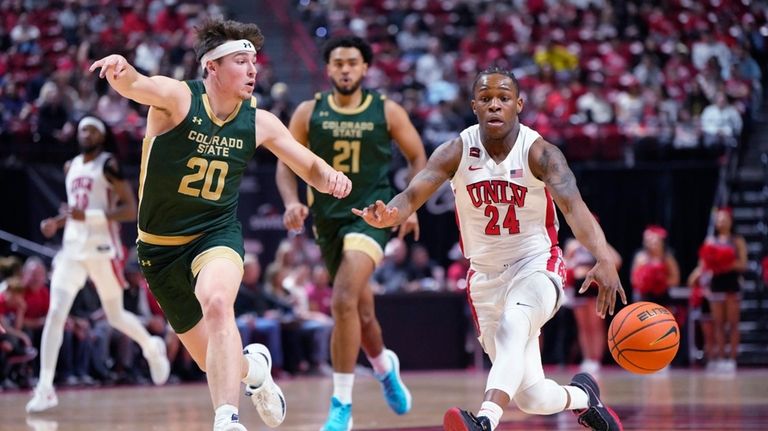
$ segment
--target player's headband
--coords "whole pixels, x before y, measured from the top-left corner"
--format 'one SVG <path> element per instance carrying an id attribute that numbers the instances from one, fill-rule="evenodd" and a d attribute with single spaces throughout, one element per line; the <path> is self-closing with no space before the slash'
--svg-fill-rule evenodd
<path id="1" fill-rule="evenodd" d="M 92 126 L 98 130 L 102 135 L 106 135 L 106 128 L 103 122 L 99 119 L 95 117 L 91 116 L 87 116 L 82 118 L 78 124 L 78 130 L 81 130 L 87 126 Z"/>
<path id="2" fill-rule="evenodd" d="M 257 51 L 253 44 L 248 40 L 243 39 L 239 40 L 232 40 L 228 41 L 205 53 L 201 59 L 201 68 L 204 70 L 208 61 L 216 60 L 227 55 L 240 51 L 244 51 L 256 53 Z"/>

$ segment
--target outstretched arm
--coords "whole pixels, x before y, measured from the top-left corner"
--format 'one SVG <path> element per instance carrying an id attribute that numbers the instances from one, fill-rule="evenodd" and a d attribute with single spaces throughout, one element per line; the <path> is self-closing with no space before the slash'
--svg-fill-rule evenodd
<path id="1" fill-rule="evenodd" d="M 597 304 L 597 314 L 604 318 L 606 311 L 613 315 L 615 307 L 616 293 L 620 296 L 623 303 L 627 303 L 625 293 L 621 285 L 616 268 L 617 263 L 602 230 L 584 202 L 577 187 L 576 180 L 561 151 L 555 146 L 540 138 L 532 146 L 529 153 L 529 165 L 534 175 L 545 183 L 555 202 L 565 217 L 577 240 L 587 248 L 597 260 L 596 265 L 588 272 L 584 283 L 578 292 L 585 292 L 592 282 L 598 283 L 599 289 Z"/>
<path id="2" fill-rule="evenodd" d="M 120 95 L 145 105 L 152 106 L 170 112 L 176 112 L 181 105 L 189 98 L 189 92 L 185 84 L 180 81 L 164 76 L 158 76 L 148 77 L 140 73 L 121 55 L 114 54 L 95 61 L 88 70 L 92 72 L 100 68 L 99 77 L 107 79 L 109 83 Z"/>
<path id="3" fill-rule="evenodd" d="M 257 134 L 256 138 L 258 144 L 263 145 L 272 152 L 292 170 L 311 186 L 320 192 L 330 194 L 337 198 L 344 198 L 350 193 L 352 185 L 350 180 L 342 173 L 333 169 L 323 160 L 314 154 L 307 148 L 296 141 L 286 127 L 281 123 L 279 119 L 269 112 L 259 109 L 256 113 Z"/>
<path id="4" fill-rule="evenodd" d="M 406 189 L 397 195 L 387 204 L 380 200 L 362 209 L 352 209 L 353 213 L 361 217 L 372 226 L 382 228 L 399 225 L 408 218 L 408 216 L 422 206 L 431 195 L 446 181 L 453 177 L 460 163 L 462 152 L 462 142 L 460 137 L 443 144 L 435 150 L 424 168 L 415 176 Z"/>

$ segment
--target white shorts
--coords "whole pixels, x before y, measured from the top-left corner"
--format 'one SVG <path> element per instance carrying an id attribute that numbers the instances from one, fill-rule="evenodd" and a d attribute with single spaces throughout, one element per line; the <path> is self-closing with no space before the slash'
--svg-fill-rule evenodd
<path id="1" fill-rule="evenodd" d="M 118 259 L 98 258 L 79 260 L 71 259 L 62 254 L 58 254 L 53 261 L 53 271 L 51 279 L 51 291 L 59 290 L 74 295 L 84 286 L 87 278 L 92 280 L 102 302 L 123 294 L 123 289 L 127 284 L 124 277 L 122 262 Z"/>
<path id="2" fill-rule="evenodd" d="M 468 277 L 468 296 L 479 340 L 485 351 L 493 361 L 496 355 L 494 339 L 499 326 L 501 316 L 507 309 L 517 309 L 529 318 L 531 330 L 528 337 L 537 337 L 542 326 L 557 312 L 564 298 L 560 277 L 547 271 L 528 272 L 521 274 L 508 270 L 499 274 L 486 274 L 470 270 Z"/>

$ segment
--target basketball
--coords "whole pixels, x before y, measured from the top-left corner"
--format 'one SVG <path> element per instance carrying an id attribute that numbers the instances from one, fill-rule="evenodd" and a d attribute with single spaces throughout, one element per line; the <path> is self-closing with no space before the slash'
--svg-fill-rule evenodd
<path id="1" fill-rule="evenodd" d="M 608 347 L 615 361 L 623 368 L 628 371 L 639 374 L 649 374 L 660 370 L 670 364 L 678 351 L 680 336 L 679 327 L 672 313 L 663 306 L 650 302 L 637 302 L 624 307 L 614 318 L 609 328 L 608 335 Z"/>

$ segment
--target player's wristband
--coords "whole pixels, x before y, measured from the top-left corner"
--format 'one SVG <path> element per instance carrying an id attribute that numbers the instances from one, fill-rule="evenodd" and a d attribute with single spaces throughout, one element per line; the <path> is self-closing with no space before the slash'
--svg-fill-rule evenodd
<path id="1" fill-rule="evenodd" d="M 89 209 L 85 211 L 85 222 L 89 224 L 103 223 L 107 223 L 107 218 L 105 212 L 99 209 Z"/>

